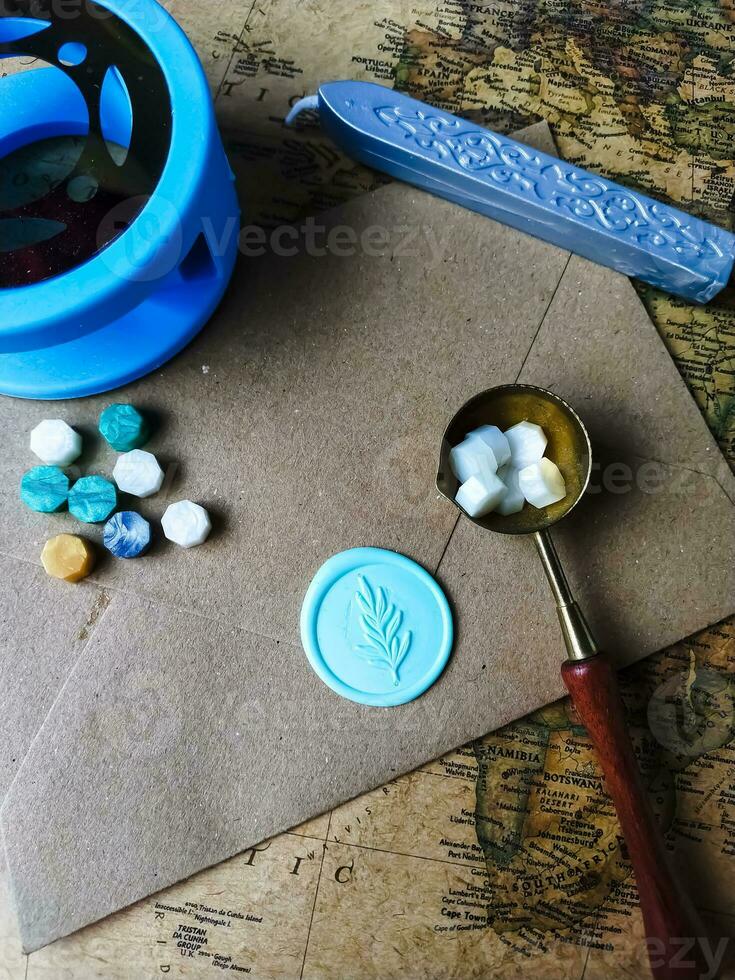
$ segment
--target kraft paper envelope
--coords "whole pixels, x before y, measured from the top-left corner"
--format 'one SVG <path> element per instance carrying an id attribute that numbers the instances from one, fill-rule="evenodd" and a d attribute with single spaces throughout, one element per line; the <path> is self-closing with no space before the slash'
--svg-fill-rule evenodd
<path id="1" fill-rule="evenodd" d="M 13 756 L 0 758 L 7 786 L 44 714 L 48 712 L 4 800 L 2 830 L 24 947 L 35 949 L 516 718 L 564 693 L 558 672 L 564 653 L 552 602 L 531 542 L 477 531 L 434 490 L 436 460 L 445 424 L 467 397 L 490 385 L 521 380 L 549 386 L 573 402 L 589 425 L 599 463 L 595 489 L 555 535 L 567 571 L 603 644 L 623 663 L 645 656 L 733 612 L 734 605 L 735 480 L 627 279 L 403 185 L 391 185 L 325 217 L 329 227 L 385 228 L 392 242 L 386 254 L 300 255 L 243 262 L 223 308 L 200 338 L 170 366 L 116 395 L 52 406 L 3 400 L 0 422 L 8 440 L 0 461 L 4 628 L 11 642 L 2 652 L 3 710 L 20 728 Z M 110 474 L 116 456 L 93 437 L 99 411 L 113 400 L 131 401 L 158 415 L 157 433 L 149 446 L 170 468 L 163 494 L 133 505 L 156 518 L 173 499 L 197 499 L 214 513 L 215 531 L 206 546 L 187 553 L 161 540 L 142 562 L 103 562 L 82 590 L 46 581 L 37 563 L 42 541 L 61 530 L 80 530 L 68 514 L 43 517 L 20 508 L 16 484 L 30 460 L 26 434 L 40 418 L 57 415 L 83 427 L 90 448 L 82 468 Z M 454 652 L 444 676 L 422 699 L 396 709 L 371 709 L 342 700 L 318 681 L 299 646 L 298 613 L 308 582 L 322 562 L 339 549 L 363 545 L 399 549 L 435 573 L 451 598 L 458 630 Z M 22 728 L 22 676 L 29 680 L 31 714 Z"/>

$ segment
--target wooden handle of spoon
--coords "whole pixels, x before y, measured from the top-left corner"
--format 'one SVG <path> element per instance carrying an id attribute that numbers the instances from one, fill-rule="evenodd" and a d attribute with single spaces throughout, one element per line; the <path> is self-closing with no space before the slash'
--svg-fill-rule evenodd
<path id="1" fill-rule="evenodd" d="M 698 914 L 669 867 L 662 835 L 645 789 L 629 735 L 614 670 L 605 654 L 598 654 L 586 660 L 566 662 L 562 668 L 562 676 L 580 720 L 585 727 L 595 748 L 604 776 L 607 790 L 614 804 L 636 878 L 653 976 L 658 980 L 688 980 L 708 974 L 699 938 L 705 936 Z"/>

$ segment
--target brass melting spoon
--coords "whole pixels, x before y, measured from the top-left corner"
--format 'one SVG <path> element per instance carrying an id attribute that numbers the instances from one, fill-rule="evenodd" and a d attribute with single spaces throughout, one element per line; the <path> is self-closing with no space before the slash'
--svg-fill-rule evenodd
<path id="1" fill-rule="evenodd" d="M 645 790 L 629 736 L 614 670 L 607 656 L 601 652 L 572 593 L 548 529 L 570 514 L 589 486 L 592 467 L 592 450 L 588 432 L 576 412 L 560 396 L 538 387 L 516 384 L 493 388 L 479 394 L 466 403 L 449 423 L 442 444 L 436 488 L 476 525 L 503 534 L 532 535 L 554 596 L 569 659 L 562 665 L 562 676 L 580 721 L 584 724 L 598 755 L 608 792 L 614 803 L 636 877 L 651 967 L 655 980 L 686 980 L 702 976 L 708 968 L 701 959 L 704 934 L 697 912 L 668 865 L 663 838 Z M 528 504 L 516 515 L 504 516 L 495 513 L 472 519 L 455 501 L 459 484 L 449 464 L 449 452 L 472 431 L 487 423 L 505 430 L 526 419 L 543 427 L 548 439 L 547 456 L 562 470 L 568 494 L 561 502 L 539 510 Z"/>

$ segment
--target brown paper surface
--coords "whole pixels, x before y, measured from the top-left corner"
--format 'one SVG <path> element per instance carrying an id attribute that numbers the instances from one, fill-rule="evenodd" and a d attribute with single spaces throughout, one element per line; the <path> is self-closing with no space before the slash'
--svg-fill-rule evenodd
<path id="1" fill-rule="evenodd" d="M 590 427 L 598 460 L 600 492 L 589 495 L 555 536 L 570 577 L 604 645 L 623 663 L 638 659 L 734 611 L 735 481 L 627 279 L 403 185 L 392 185 L 324 217 L 330 226 L 389 228 L 393 247 L 385 256 L 299 256 L 242 262 L 224 306 L 201 337 L 167 368 L 117 394 L 52 406 L 3 400 L 0 422 L 12 436 L 0 462 L 0 548 L 14 569 L 36 564 L 44 538 L 78 526 L 67 514 L 44 517 L 20 508 L 15 487 L 30 461 L 26 434 L 41 417 L 62 416 L 88 434 L 84 471 L 110 473 L 116 456 L 92 435 L 101 407 L 126 399 L 156 414 L 159 425 L 150 447 L 170 469 L 163 494 L 144 502 L 122 501 L 155 518 L 175 499 L 196 499 L 212 510 L 216 529 L 206 546 L 187 553 L 161 540 L 143 562 L 101 562 L 78 612 L 79 591 L 53 584 L 66 605 L 26 595 L 30 617 L 38 605 L 56 628 L 40 634 L 39 663 L 55 695 L 39 707 L 34 724 L 51 708 L 4 801 L 2 827 L 24 947 L 34 949 L 381 783 L 559 696 L 563 649 L 551 600 L 531 542 L 478 532 L 433 489 L 437 454 L 445 424 L 467 397 L 485 387 L 519 379 L 551 387 L 573 403 Z M 446 674 L 421 700 L 397 709 L 370 709 L 341 700 L 316 678 L 298 644 L 298 612 L 307 585 L 322 561 L 340 549 L 364 545 L 399 549 L 436 573 L 454 605 L 458 638 Z M 98 598 L 102 588 L 106 607 L 77 653 L 70 635 Z M 609 464 L 631 473 L 625 493 Z M 18 652 L 8 660 L 15 672 L 27 670 Z M 2 697 L 17 706 L 15 688 L 3 686 Z M 60 677 L 75 666 L 57 697 Z"/>

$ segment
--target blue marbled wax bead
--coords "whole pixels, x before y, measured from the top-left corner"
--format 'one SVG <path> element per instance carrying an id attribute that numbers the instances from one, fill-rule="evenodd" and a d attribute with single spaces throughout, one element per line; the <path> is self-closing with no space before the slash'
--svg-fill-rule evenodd
<path id="1" fill-rule="evenodd" d="M 104 529 L 103 538 L 105 548 L 118 558 L 125 559 L 133 559 L 142 556 L 148 549 L 151 543 L 151 526 L 143 517 L 134 512 L 119 512 L 109 519 Z"/>
<path id="2" fill-rule="evenodd" d="M 99 476 L 91 476 L 82 478 L 75 483 L 69 492 L 69 512 L 83 523 L 100 523 L 108 519 L 117 506 L 117 492 L 115 486 L 109 481 Z"/>
<path id="3" fill-rule="evenodd" d="M 39 466 L 28 471 L 22 478 L 20 488 L 20 497 L 22 502 L 32 510 L 42 513 L 52 513 L 61 509 L 68 500 L 70 482 L 68 478 L 60 468 L 53 466 Z"/>

